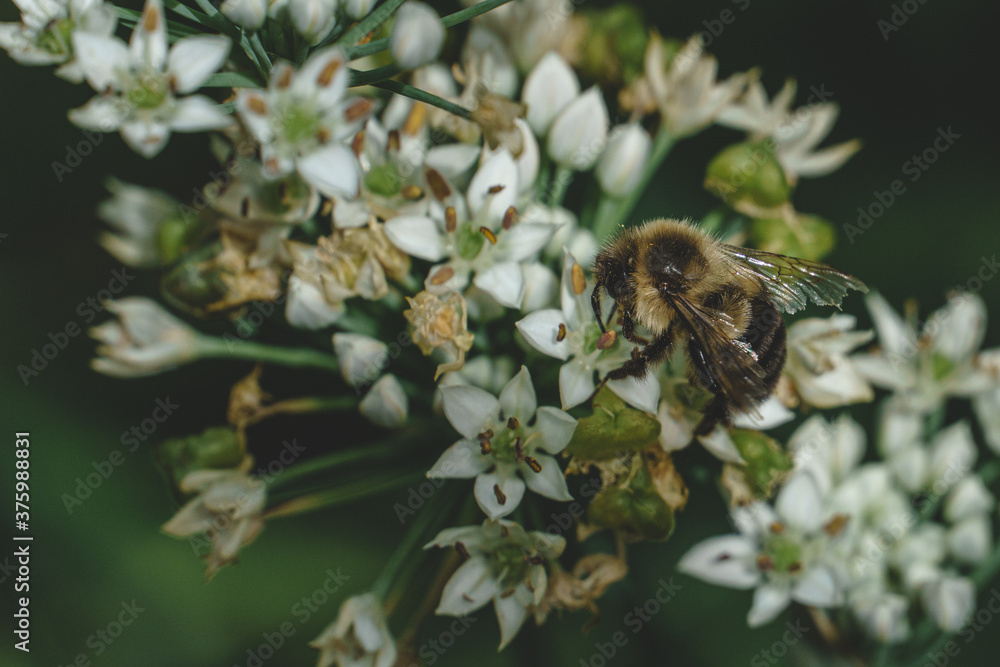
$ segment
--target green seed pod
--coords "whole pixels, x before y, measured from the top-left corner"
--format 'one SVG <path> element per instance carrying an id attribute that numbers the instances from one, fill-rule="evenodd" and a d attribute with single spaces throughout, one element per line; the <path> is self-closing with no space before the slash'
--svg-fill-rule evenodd
<path id="1" fill-rule="evenodd" d="M 624 532 L 630 540 L 665 540 L 671 535 L 674 525 L 674 513 L 653 486 L 651 476 L 642 458 L 637 456 L 632 460 L 632 471 L 627 475 L 628 482 L 626 486 L 610 485 L 601 490 L 594 498 L 588 509 L 588 520 L 596 526 Z"/>
<path id="2" fill-rule="evenodd" d="M 567 447 L 568 453 L 581 460 L 592 461 L 609 460 L 624 451 L 638 451 L 656 443 L 660 432 L 660 422 L 653 416 L 641 411 L 629 407 L 608 388 L 604 387 L 593 400 L 593 414 L 579 420 L 572 439 Z"/>
<path id="3" fill-rule="evenodd" d="M 754 245 L 762 250 L 812 260 L 822 259 L 833 249 L 836 239 L 836 233 L 831 223 L 817 216 L 809 215 L 798 215 L 791 221 L 779 218 L 762 218 L 754 220 L 750 227 L 750 238 Z"/>
<path id="4" fill-rule="evenodd" d="M 788 201 L 791 191 L 783 170 L 775 156 L 773 142 L 765 140 L 757 142 L 745 142 L 725 148 L 710 163 L 706 171 L 705 187 L 721 198 L 734 209 L 769 210 L 778 208 Z"/>
<path id="5" fill-rule="evenodd" d="M 747 465 L 741 469 L 746 483 L 755 498 L 768 498 L 774 490 L 775 486 L 793 466 L 791 456 L 773 439 L 758 431 L 745 429 L 734 429 L 729 436 Z"/>
<path id="6" fill-rule="evenodd" d="M 230 469 L 239 466 L 245 457 L 245 453 L 243 439 L 235 429 L 227 426 L 218 426 L 209 428 L 199 434 L 165 440 L 156 447 L 155 454 L 156 461 L 167 476 L 173 487 L 177 488 L 181 480 L 190 472 L 207 469 Z"/>

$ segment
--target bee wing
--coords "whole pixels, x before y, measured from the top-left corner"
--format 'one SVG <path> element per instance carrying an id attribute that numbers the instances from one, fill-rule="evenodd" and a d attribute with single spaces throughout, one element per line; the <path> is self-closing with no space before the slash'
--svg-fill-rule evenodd
<path id="1" fill-rule="evenodd" d="M 719 311 L 703 308 L 684 298 L 676 298 L 671 301 L 685 321 L 689 332 L 696 346 L 693 351 L 689 345 L 690 356 L 702 355 L 701 359 L 691 358 L 696 371 L 704 375 L 703 382 L 707 388 L 721 392 L 732 405 L 742 412 L 755 412 L 756 404 L 754 396 L 759 396 L 765 384 L 765 373 L 759 364 L 756 355 L 747 343 L 736 339 L 739 333 L 731 317 Z"/>
<path id="2" fill-rule="evenodd" d="M 820 305 L 830 305 L 838 307 L 849 288 L 867 293 L 868 289 L 860 280 L 822 263 L 753 249 L 719 244 L 731 261 L 731 270 L 739 276 L 756 278 L 761 281 L 774 305 L 786 313 L 793 313 L 804 308 L 809 300 Z"/>

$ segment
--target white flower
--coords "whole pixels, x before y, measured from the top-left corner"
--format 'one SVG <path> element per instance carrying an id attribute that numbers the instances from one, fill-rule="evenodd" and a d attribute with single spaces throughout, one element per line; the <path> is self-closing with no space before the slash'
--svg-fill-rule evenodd
<path id="1" fill-rule="evenodd" d="M 204 533 L 212 544 L 212 552 L 206 556 L 207 568 L 206 575 L 210 577 L 220 567 L 234 561 L 238 550 L 253 541 L 264 527 L 263 511 L 266 504 L 266 486 L 263 481 L 238 470 L 221 470 L 203 469 L 188 473 L 179 484 L 182 492 L 199 494 L 182 507 L 162 528 L 166 532 L 179 537 L 184 537 Z"/>
<path id="2" fill-rule="evenodd" d="M 998 387 L 997 371 L 982 362 L 991 353 L 976 354 L 986 329 L 986 310 L 981 298 L 973 294 L 955 293 L 950 296 L 948 305 L 932 314 L 919 333 L 913 323 L 904 320 L 892 310 L 883 297 L 875 293 L 866 296 L 866 303 L 875 325 L 880 347 L 879 351 L 852 356 L 851 361 L 860 374 L 876 385 L 896 391 L 898 397 L 913 411 L 931 411 L 949 396 L 975 396 Z"/>
<path id="3" fill-rule="evenodd" d="M 557 228 L 549 224 L 517 221 L 518 172 L 516 163 L 508 151 L 504 149 L 486 158 L 470 183 L 465 198 L 452 196 L 433 209 L 432 216 L 398 216 L 386 221 L 385 232 L 394 245 L 410 255 L 433 262 L 447 261 L 432 267 L 425 282 L 425 289 L 434 294 L 465 290 L 473 273 L 472 283 L 505 307 L 519 308 L 526 292 L 525 267 L 536 262 L 538 253 L 552 237 Z"/>
<path id="4" fill-rule="evenodd" d="M 288 16 L 295 30 L 312 45 L 316 45 L 332 31 L 336 24 L 336 13 L 338 0 L 287 0 L 287 10 Z"/>
<path id="5" fill-rule="evenodd" d="M 338 320 L 343 314 L 345 309 L 343 302 L 331 303 L 327 300 L 322 286 L 303 278 L 293 273 L 289 278 L 285 315 L 287 320 L 292 326 L 311 330 L 318 330 L 328 327 Z"/>
<path id="6" fill-rule="evenodd" d="M 444 42 L 445 28 L 437 12 L 426 3 L 410 0 L 402 5 L 397 12 L 390 36 L 390 52 L 397 64 L 406 69 L 419 67 L 436 59 Z"/>
<path id="7" fill-rule="evenodd" d="M 383 342 L 361 334 L 338 333 L 333 335 L 333 345 L 343 377 L 347 383 L 353 386 L 363 386 L 371 384 L 375 379 L 379 377 L 389 358 L 388 346 Z"/>
<path id="8" fill-rule="evenodd" d="M 98 215 L 115 230 L 103 233 L 100 238 L 101 245 L 118 260 L 129 266 L 144 268 L 156 267 L 161 264 L 160 230 L 162 223 L 180 215 L 180 203 L 164 192 L 122 182 L 111 178 L 106 185 L 113 197 L 99 204 Z"/>
<path id="9" fill-rule="evenodd" d="M 546 591 L 548 579 L 544 563 L 559 556 L 565 547 L 565 538 L 538 531 L 528 533 L 518 524 L 504 520 L 494 521 L 488 520 L 481 525 L 447 529 L 438 534 L 426 548 L 453 546 L 466 560 L 455 572 L 445 586 L 436 613 L 440 615 L 465 616 L 479 609 L 492 600 L 501 630 L 500 650 L 511 641 L 525 621 L 530 610 L 540 602 Z"/>
<path id="10" fill-rule="evenodd" d="M 38 65 L 61 64 L 55 74 L 76 84 L 84 80 L 84 73 L 75 55 L 73 44 L 73 34 L 88 33 L 102 37 L 110 37 L 116 28 L 117 16 L 113 6 L 100 0 L 14 0 L 21 13 L 21 23 L 0 23 L 0 47 L 7 51 L 11 58 L 24 65 Z"/>
<path id="11" fill-rule="evenodd" d="M 636 189 L 646 168 L 652 145 L 652 141 L 648 133 L 638 123 L 616 126 L 609 136 L 606 148 L 597 166 L 596 175 L 605 193 L 613 197 L 623 197 Z"/>
<path id="12" fill-rule="evenodd" d="M 142 16 L 135 28 L 129 45 L 116 37 L 80 32 L 73 33 L 74 53 L 88 81 L 99 94 L 84 106 L 69 112 L 70 121 L 82 128 L 106 132 L 118 129 L 127 144 L 144 157 L 151 158 L 164 149 L 172 131 L 195 132 L 223 128 L 231 124 L 231 119 L 212 98 L 201 95 L 176 96 L 194 92 L 225 63 L 232 43 L 226 36 L 196 35 L 179 39 L 168 51 L 164 13 L 161 0 L 147 0 Z"/>
<path id="13" fill-rule="evenodd" d="M 681 559 L 678 569 L 687 574 L 714 584 L 743 589 L 756 588 L 752 607 L 748 615 L 748 625 L 754 627 L 770 622 L 793 600 L 810 606 L 831 607 L 841 603 L 841 593 L 832 569 L 822 562 L 828 538 L 822 533 L 823 507 L 820 491 L 810 473 L 799 473 L 789 478 L 777 497 L 774 509 L 762 502 L 733 510 L 733 520 L 741 533 L 710 538 L 692 547 Z"/>
<path id="14" fill-rule="evenodd" d="M 708 125 L 735 99 L 742 93 L 749 79 L 748 74 L 737 74 L 720 83 L 715 81 L 718 65 L 715 58 L 705 54 L 701 39 L 697 36 L 693 37 L 667 62 L 667 56 L 662 39 L 655 34 L 650 38 L 645 55 L 645 71 L 644 76 L 661 114 L 665 129 L 674 137 L 679 138 L 696 132 Z"/>
<path id="15" fill-rule="evenodd" d="M 345 97 L 348 80 L 348 69 L 342 52 L 336 47 L 328 47 L 313 53 L 296 73 L 288 62 L 275 63 L 267 91 L 242 89 L 237 90 L 236 107 L 248 128 L 261 145 L 261 155 L 266 177 L 275 178 L 295 170 L 308 182 L 325 195 L 352 198 L 358 193 L 359 170 L 357 157 L 345 143 L 359 130 L 373 107 L 366 98 Z"/>
<path id="16" fill-rule="evenodd" d="M 249 30 L 259 30 L 267 17 L 269 0 L 225 0 L 220 6 L 221 12 L 235 24 Z"/>
<path id="17" fill-rule="evenodd" d="M 800 176 L 813 177 L 828 174 L 842 166 L 862 146 L 859 140 L 853 140 L 818 150 L 814 149 L 830 133 L 839 111 L 837 105 L 832 103 L 814 103 L 793 111 L 789 108 L 795 95 L 795 83 L 790 79 L 769 105 L 766 92 L 759 80 L 753 83 L 739 102 L 730 105 L 720 113 L 718 120 L 720 124 L 749 132 L 752 141 L 770 137 L 775 141 L 775 155 L 789 178 L 793 182 Z"/>
<path id="18" fill-rule="evenodd" d="M 973 406 L 979 422 L 983 430 L 986 443 L 994 453 L 1000 454 L 1000 387 L 985 392 L 973 398 Z M 981 357 L 991 353 L 982 353 Z"/>
<path id="19" fill-rule="evenodd" d="M 988 490 L 980 475 L 967 475 L 951 490 L 944 504 L 944 517 L 951 522 L 957 522 L 968 517 L 991 512 L 996 504 L 996 497 Z"/>
<path id="20" fill-rule="evenodd" d="M 572 69 L 558 53 L 550 52 L 541 58 L 526 78 L 521 94 L 521 100 L 528 106 L 526 119 L 532 130 L 540 136 L 544 136 L 559 113 L 581 93 L 578 79 Z"/>
<path id="21" fill-rule="evenodd" d="M 595 370 L 602 376 L 619 367 L 630 358 L 633 345 L 619 336 L 609 349 L 598 349 L 597 344 L 602 332 L 591 307 L 592 282 L 587 280 L 582 267 L 568 251 L 564 251 L 564 256 L 560 295 L 561 308 L 535 311 L 515 324 L 517 329 L 530 345 L 544 354 L 565 361 L 559 372 L 560 395 L 563 409 L 568 409 L 581 403 L 594 393 L 596 386 L 594 379 Z M 641 380 L 632 378 L 609 381 L 608 386 L 623 400 L 647 412 L 656 412 L 659 401 L 660 386 L 652 373 Z"/>
<path id="22" fill-rule="evenodd" d="M 922 595 L 925 608 L 940 628 L 947 632 L 956 632 L 961 628 L 974 610 L 975 598 L 975 587 L 972 581 L 966 578 L 949 575 L 945 575 L 925 586 Z"/>
<path id="23" fill-rule="evenodd" d="M 966 517 L 953 525 L 947 532 L 946 539 L 949 551 L 955 560 L 962 563 L 975 564 L 984 560 L 989 554 L 993 543 L 991 518 L 986 513 Z"/>
<path id="24" fill-rule="evenodd" d="M 392 374 L 386 374 L 377 380 L 373 385 L 359 405 L 360 412 L 373 423 L 384 428 L 398 428 L 406 423 L 408 412 L 408 397 L 398 379 Z"/>
<path id="25" fill-rule="evenodd" d="M 356 20 L 360 19 L 367 15 L 375 4 L 376 0 L 343 0 L 343 4 L 345 11 L 349 17 Z"/>
<path id="26" fill-rule="evenodd" d="M 883 593 L 874 597 L 866 597 L 851 604 L 855 616 L 861 621 L 862 626 L 866 633 L 884 643 L 898 643 L 904 641 L 909 635 L 910 630 L 908 621 L 909 603 L 906 597 L 898 594 L 890 593 Z"/>
<path id="27" fill-rule="evenodd" d="M 606 105 L 602 94 L 598 86 L 593 86 L 570 102 L 558 115 L 552 123 L 548 134 L 547 149 L 553 160 L 564 167 L 579 171 L 584 171 L 592 167 L 597 161 L 604 149 L 607 137 L 609 119 Z"/>
<path id="28" fill-rule="evenodd" d="M 143 297 L 128 297 L 106 303 L 107 310 L 118 316 L 118 320 L 109 321 L 90 329 L 90 335 L 102 344 L 97 351 L 99 356 L 90 363 L 93 369 L 107 375 L 123 377 L 137 377 L 159 373 L 196 359 L 205 351 L 201 334 L 163 309 L 156 301 Z"/>
<path id="29" fill-rule="evenodd" d="M 348 598 L 341 607 L 337 619 L 323 630 L 319 637 L 310 642 L 310 646 L 321 651 L 317 667 L 330 667 L 334 665 L 345 667 L 391 667 L 396 663 L 397 653 L 395 642 L 388 628 L 385 607 L 374 594 L 367 593 Z"/>
<path id="30" fill-rule="evenodd" d="M 576 427 L 576 420 L 561 410 L 549 406 L 538 407 L 530 373 L 523 365 L 520 372 L 511 379 L 500 393 L 499 400 L 490 393 L 473 386 L 448 386 L 441 389 L 445 416 L 463 437 L 444 452 L 428 473 L 429 478 L 475 478 L 475 496 L 480 507 L 491 519 L 505 516 L 514 510 L 520 502 L 526 487 L 542 496 L 562 501 L 572 500 L 563 473 L 554 455 L 562 451 L 569 442 Z"/>
<path id="31" fill-rule="evenodd" d="M 835 315 L 829 318 L 809 318 L 797 321 L 788 330 L 787 342 L 788 356 L 784 371 L 793 382 L 798 393 L 804 402 L 819 408 L 830 408 L 854 403 L 871 401 L 874 397 L 874 392 L 866 380 L 853 365 L 846 355 L 857 347 L 871 340 L 874 334 L 870 331 L 853 331 L 857 319 L 850 315 Z"/>
<path id="32" fill-rule="evenodd" d="M 811 472 L 823 491 L 827 492 L 848 478 L 863 458 L 866 446 L 866 439 L 864 429 L 848 415 L 844 414 L 831 424 L 822 415 L 814 415 L 800 425 L 792 435 L 787 447 L 792 456 L 796 470 L 802 470 Z"/>

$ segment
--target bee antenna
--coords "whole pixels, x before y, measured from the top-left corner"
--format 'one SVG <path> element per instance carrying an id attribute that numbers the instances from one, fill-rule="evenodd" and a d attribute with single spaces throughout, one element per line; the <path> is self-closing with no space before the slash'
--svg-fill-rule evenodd
<path id="1" fill-rule="evenodd" d="M 601 330 L 602 334 L 606 332 L 605 324 L 604 323 L 601 308 L 600 293 L 601 283 L 596 283 L 593 289 L 591 297 L 592 307 Z"/>

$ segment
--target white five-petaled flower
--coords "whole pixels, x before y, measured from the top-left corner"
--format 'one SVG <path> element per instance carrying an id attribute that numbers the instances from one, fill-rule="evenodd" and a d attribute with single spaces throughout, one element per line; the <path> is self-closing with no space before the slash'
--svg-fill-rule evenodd
<path id="1" fill-rule="evenodd" d="M 425 548 L 453 546 L 466 560 L 456 571 L 445 586 L 436 614 L 464 616 L 479 609 L 492 600 L 501 630 L 500 650 L 512 640 L 528 616 L 529 611 L 541 601 L 546 591 L 548 579 L 544 562 L 557 558 L 565 547 L 565 538 L 538 531 L 528 532 L 515 522 L 488 520 L 481 525 L 445 529 Z"/>
<path id="2" fill-rule="evenodd" d="M 860 141 L 854 140 L 817 150 L 816 146 L 830 133 L 839 111 L 836 104 L 819 100 L 792 111 L 791 104 L 795 94 L 795 82 L 789 80 L 769 105 L 766 92 L 759 80 L 753 83 L 739 102 L 729 105 L 719 114 L 718 121 L 722 125 L 747 131 L 753 141 L 769 137 L 774 140 L 775 154 L 787 177 L 794 182 L 799 176 L 814 177 L 825 175 L 836 170 L 861 148 Z"/>
<path id="3" fill-rule="evenodd" d="M 7 51 L 11 58 L 24 65 L 43 65 L 60 64 L 55 74 L 74 83 L 83 81 L 84 75 L 79 62 L 75 59 L 72 36 L 76 33 L 89 33 L 105 37 L 112 36 L 117 22 L 117 16 L 113 6 L 101 0 L 14 0 L 21 12 L 21 23 L 0 23 L 0 47 Z"/>
<path id="4" fill-rule="evenodd" d="M 530 373 L 523 365 L 520 372 L 511 379 L 497 397 L 474 386 L 461 385 L 441 387 L 444 414 L 463 437 L 446 450 L 428 473 L 429 478 L 476 478 L 475 495 L 480 508 L 491 518 L 502 517 L 512 512 L 519 504 L 527 488 L 543 496 L 562 501 L 572 500 L 563 473 L 554 455 L 562 451 L 568 444 L 576 427 L 576 420 L 561 410 L 548 406 L 538 407 Z"/>
<path id="5" fill-rule="evenodd" d="M 368 593 L 348 598 L 341 607 L 337 618 L 309 645 L 321 651 L 317 667 L 331 667 L 336 664 L 345 667 L 392 667 L 396 662 L 397 648 L 388 627 L 386 611 L 383 604 L 374 594 Z"/>
<path id="6" fill-rule="evenodd" d="M 681 571 L 714 584 L 743 589 L 756 588 L 751 609 L 748 615 L 748 624 L 753 627 L 768 623 L 784 610 L 791 601 L 818 607 L 830 607 L 840 604 L 842 595 L 833 571 L 823 561 L 823 554 L 829 539 L 823 532 L 823 500 L 816 482 L 810 473 L 799 473 L 789 478 L 777 497 L 774 508 L 760 502 L 733 510 L 732 519 L 741 533 L 710 538 L 696 545 L 685 554 L 678 566 Z"/>
<path id="7" fill-rule="evenodd" d="M 788 356 L 784 372 L 793 382 L 797 393 L 805 403 L 820 408 L 830 408 L 854 403 L 871 401 L 875 395 L 868 382 L 854 366 L 846 355 L 859 346 L 871 340 L 874 334 L 870 331 L 853 331 L 856 321 L 854 316 L 843 314 L 825 318 L 809 318 L 797 321 L 788 330 Z"/>
<path id="8" fill-rule="evenodd" d="M 734 75 L 722 82 L 716 82 L 718 63 L 714 57 L 705 54 L 701 38 L 696 35 L 681 46 L 669 61 L 663 40 L 655 34 L 650 38 L 645 54 L 645 81 L 660 112 L 665 128 L 673 137 L 678 138 L 697 132 L 713 122 L 725 108 L 743 92 L 750 77 L 744 73 Z"/>
<path id="9" fill-rule="evenodd" d="M 531 346 L 545 354 L 565 361 L 559 372 L 560 395 L 563 409 L 568 409 L 585 401 L 595 390 L 594 371 L 603 376 L 629 359 L 633 344 L 618 337 L 611 348 L 597 349 L 601 331 L 591 306 L 592 283 L 586 277 L 582 267 L 569 251 L 565 251 L 560 291 L 560 309 L 546 309 L 533 312 L 516 324 L 517 329 Z M 641 380 L 631 378 L 609 381 L 608 386 L 624 401 L 648 412 L 656 412 L 660 394 L 660 386 L 651 372 Z"/>
<path id="10" fill-rule="evenodd" d="M 188 95 L 202 86 L 226 61 L 231 45 L 228 37 L 212 35 L 195 35 L 178 40 L 168 51 L 165 19 L 161 0 L 148 0 L 128 45 L 117 37 L 74 31 L 73 41 L 76 58 L 91 86 L 100 93 L 84 106 L 70 111 L 69 119 L 81 128 L 105 132 L 118 129 L 131 149 L 148 158 L 155 156 L 165 147 L 172 131 L 194 132 L 225 128 L 233 120 L 216 102 L 204 95 Z"/>
<path id="11" fill-rule="evenodd" d="M 219 568 L 235 560 L 239 549 L 253 541 L 264 527 L 263 511 L 266 504 L 266 486 L 263 481 L 240 470 L 222 470 L 206 469 L 189 472 L 180 483 L 180 489 L 185 492 L 199 494 L 186 504 L 163 526 L 163 530 L 180 538 L 203 533 L 212 542 L 212 552 L 206 555 L 208 577 Z"/>
<path id="12" fill-rule="evenodd" d="M 503 306 L 514 308 L 520 307 L 526 291 L 526 266 L 537 261 L 537 255 L 553 236 L 558 227 L 547 223 L 517 221 L 518 169 L 513 156 L 504 148 L 485 159 L 468 186 L 465 198 L 450 193 L 442 202 L 433 202 L 430 216 L 398 216 L 386 221 L 385 232 L 394 245 L 410 255 L 434 262 L 447 261 L 432 267 L 425 282 L 425 289 L 435 294 L 464 290 L 469 285 L 470 274 L 474 274 L 472 284 L 487 293 Z"/>
<path id="13" fill-rule="evenodd" d="M 261 143 L 261 156 L 267 177 L 275 178 L 295 170 L 308 182 L 325 195 L 352 198 L 358 194 L 359 170 L 357 157 L 344 142 L 356 134 L 373 108 L 372 102 L 364 97 L 345 97 L 348 81 L 348 69 L 342 51 L 334 46 L 314 52 L 296 72 L 288 62 L 279 62 L 273 67 L 267 91 L 242 89 L 237 92 L 236 106 L 242 118 L 255 138 Z"/>
<path id="14" fill-rule="evenodd" d="M 1000 364 L 995 363 L 999 350 L 990 350 L 977 354 L 986 330 L 986 310 L 981 298 L 970 293 L 953 293 L 945 307 L 932 313 L 919 332 L 916 325 L 896 314 L 880 294 L 869 294 L 865 299 L 878 335 L 878 351 L 854 355 L 849 359 L 856 370 L 875 385 L 896 391 L 899 400 L 905 403 L 910 410 L 923 413 L 935 409 L 949 396 L 980 396 L 1000 386 Z"/>
<path id="15" fill-rule="evenodd" d="M 101 343 L 97 351 L 99 356 L 91 362 L 92 369 L 107 375 L 123 377 L 137 377 L 159 373 L 195 359 L 205 350 L 200 333 L 172 315 L 156 302 L 144 297 L 128 297 L 106 303 L 106 309 L 117 316 L 119 320 L 112 320 L 91 328 L 90 335 Z"/>

